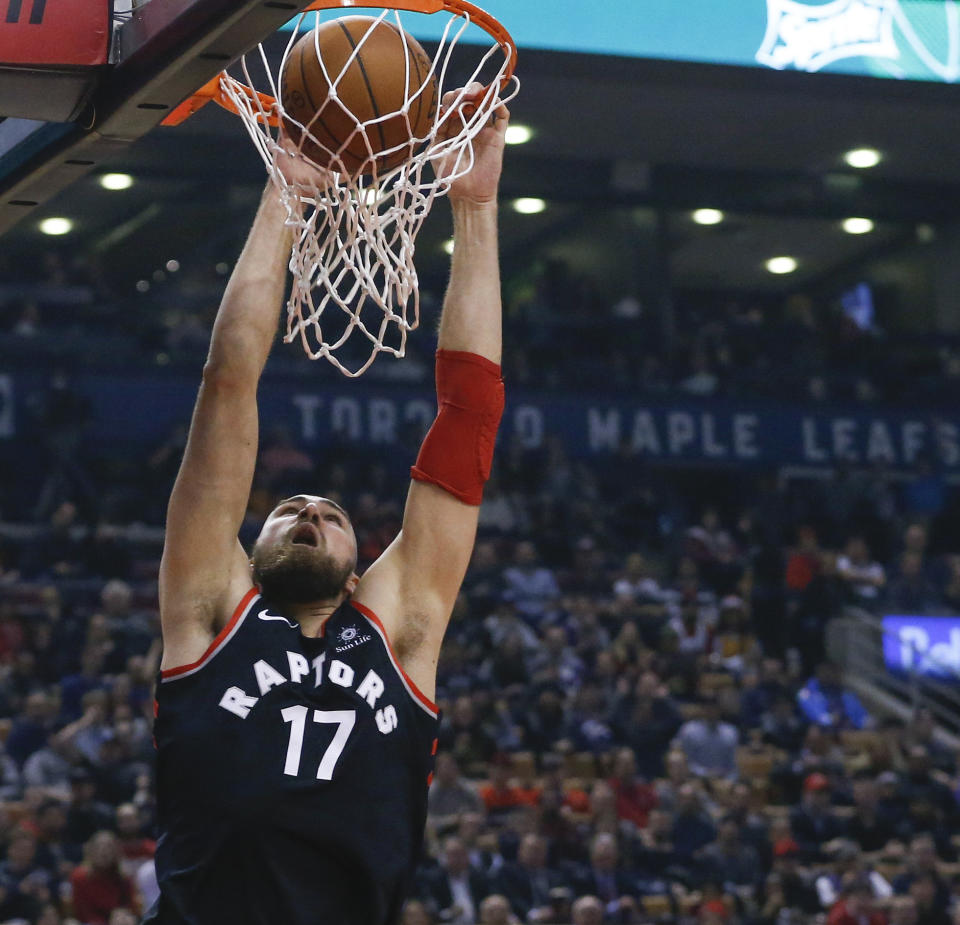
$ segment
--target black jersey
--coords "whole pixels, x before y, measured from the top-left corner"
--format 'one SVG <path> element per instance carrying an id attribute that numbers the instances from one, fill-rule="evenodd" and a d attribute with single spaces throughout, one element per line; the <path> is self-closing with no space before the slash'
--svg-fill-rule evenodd
<path id="1" fill-rule="evenodd" d="M 161 896 L 144 921 L 153 925 L 385 925 L 396 922 L 421 845 L 438 723 L 437 709 L 405 675 L 376 616 L 360 604 L 345 603 L 327 620 L 322 637 L 310 638 L 252 589 L 198 662 L 160 673 L 155 724 L 159 826 L 156 864 Z"/>

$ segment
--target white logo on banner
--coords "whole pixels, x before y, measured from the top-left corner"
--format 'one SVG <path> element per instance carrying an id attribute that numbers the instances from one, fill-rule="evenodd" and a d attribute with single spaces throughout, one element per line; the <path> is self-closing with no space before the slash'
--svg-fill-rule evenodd
<path id="1" fill-rule="evenodd" d="M 928 49 L 917 33 L 899 0 L 838 0 L 825 4 L 813 5 L 795 0 L 767 0 L 768 14 L 766 34 L 756 56 L 757 62 L 776 69 L 794 68 L 812 73 L 841 59 L 861 56 L 896 60 L 902 56 L 894 34 L 897 29 L 927 68 L 944 81 L 953 82 L 960 78 L 960 8 L 955 0 L 944 0 L 943 6 L 948 42 L 947 61 L 941 61 Z"/>
<path id="2" fill-rule="evenodd" d="M 0 438 L 7 438 L 15 436 L 14 399 L 14 390 L 13 379 L 8 375 L 0 375 Z"/>

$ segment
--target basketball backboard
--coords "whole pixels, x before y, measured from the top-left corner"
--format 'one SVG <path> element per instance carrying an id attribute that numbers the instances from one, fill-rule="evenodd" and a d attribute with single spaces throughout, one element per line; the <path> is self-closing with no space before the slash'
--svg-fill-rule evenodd
<path id="1" fill-rule="evenodd" d="M 64 62 L 65 81 L 50 84 L 51 61 L 45 60 L 43 68 L 32 68 L 10 52 L 0 63 L 0 106 L 7 99 L 7 111 L 0 114 L 0 163 L 0 234 L 117 151 L 152 130 L 174 106 L 307 5 L 307 0 L 159 0 L 140 3 L 118 0 L 113 9 L 107 64 Z M 56 8 L 51 4 L 26 4 L 13 0 L 7 17 L 17 12 L 17 25 L 43 31 L 46 11 Z M 6 49 L 13 44 L 8 31 Z"/>

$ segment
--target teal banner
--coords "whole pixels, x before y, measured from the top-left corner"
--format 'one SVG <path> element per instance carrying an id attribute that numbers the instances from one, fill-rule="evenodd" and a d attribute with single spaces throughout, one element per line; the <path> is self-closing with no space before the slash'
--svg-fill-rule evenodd
<path id="1" fill-rule="evenodd" d="M 479 5 L 502 21 L 520 47 L 800 71 L 844 73 L 885 78 L 954 82 L 960 78 L 960 0 L 708 0 L 629 0 L 594 3 L 574 0 L 481 0 Z M 420 39 L 439 39 L 447 16 L 403 14 L 403 24 Z M 377 9 L 350 9 L 349 13 L 379 14 Z M 478 40 L 483 35 L 476 32 L 464 38 Z"/>

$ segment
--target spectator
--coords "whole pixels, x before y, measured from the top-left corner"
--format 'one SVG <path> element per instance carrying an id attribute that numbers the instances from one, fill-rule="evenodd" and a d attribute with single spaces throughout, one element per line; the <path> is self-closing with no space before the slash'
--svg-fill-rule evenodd
<path id="1" fill-rule="evenodd" d="M 775 700 L 770 710 L 761 717 L 762 738 L 764 742 L 790 754 L 799 752 L 806 734 L 806 725 L 803 719 L 798 713 L 796 705 L 793 699 L 785 694 Z"/>
<path id="2" fill-rule="evenodd" d="M 47 799 L 38 806 L 35 812 L 35 824 L 30 828 L 37 838 L 37 863 L 57 879 L 68 875 L 74 863 L 79 862 L 79 856 L 70 851 L 65 839 L 66 827 L 66 807 L 61 801 L 54 799 Z"/>
<path id="3" fill-rule="evenodd" d="M 108 805 L 96 799 L 96 786 L 92 774 L 86 768 L 75 768 L 70 775 L 71 793 L 67 814 L 67 825 L 66 836 L 67 842 L 77 852 L 86 845 L 96 832 L 112 827 L 114 823 L 114 813 Z"/>
<path id="4" fill-rule="evenodd" d="M 777 700 L 790 696 L 785 681 L 785 667 L 779 659 L 765 658 L 760 661 L 760 671 L 750 670 L 743 673 L 741 695 L 741 721 L 747 728 L 754 729 L 761 726 L 764 715 L 772 711 Z"/>
<path id="5" fill-rule="evenodd" d="M 37 860 L 37 839 L 27 831 L 21 830 L 13 832 L 7 847 L 6 858 L 0 865 L 0 918 L 4 921 L 11 919 L 23 919 L 33 921 L 44 906 L 56 897 L 56 882 L 51 872 L 40 866 Z"/>
<path id="6" fill-rule="evenodd" d="M 119 846 L 122 872 L 128 877 L 135 878 L 144 862 L 153 859 L 156 849 L 156 842 L 143 834 L 143 827 L 139 810 L 133 803 L 125 803 L 117 807 L 116 816 L 116 829 Z"/>
<path id="7" fill-rule="evenodd" d="M 434 925 L 435 921 L 433 916 L 429 911 L 426 904 L 419 900 L 415 899 L 408 899 L 404 906 L 401 918 L 401 925 Z"/>
<path id="8" fill-rule="evenodd" d="M 700 605 L 693 592 L 687 592 L 678 605 L 677 613 L 669 621 L 669 627 L 677 637 L 679 651 L 688 658 L 696 658 L 707 653 L 711 640 L 711 625 L 712 611 Z"/>
<path id="9" fill-rule="evenodd" d="M 616 921 L 636 910 L 637 906 L 636 898 L 639 888 L 635 873 L 621 865 L 616 839 L 611 833 L 598 833 L 591 843 L 589 869 L 583 872 L 575 884 L 578 893 L 595 895 L 602 903 L 608 920 Z"/>
<path id="10" fill-rule="evenodd" d="M 505 821 L 509 814 L 523 806 L 528 806 L 535 802 L 535 798 L 511 784 L 511 760 L 509 755 L 501 753 L 494 756 L 490 763 L 490 783 L 482 787 L 479 793 L 491 821 Z"/>
<path id="11" fill-rule="evenodd" d="M 511 913 L 511 904 L 507 898 L 498 894 L 494 894 L 485 898 L 481 903 L 479 925 L 519 925 L 519 920 Z"/>
<path id="12" fill-rule="evenodd" d="M 95 834 L 84 846 L 84 862 L 76 868 L 70 878 L 73 900 L 73 912 L 87 925 L 109 925 L 110 914 L 119 907 L 135 912 L 133 882 L 121 872 L 118 840 L 112 832 L 102 831 Z"/>
<path id="13" fill-rule="evenodd" d="M 848 585 L 853 600 L 864 606 L 871 606 L 877 602 L 886 583 L 886 574 L 882 565 L 871 558 L 870 551 L 862 536 L 853 536 L 847 542 L 844 553 L 837 560 L 837 575 Z"/>
<path id="14" fill-rule="evenodd" d="M 22 785 L 20 770 L 14 760 L 6 751 L 0 741 L 0 801 L 14 801 L 18 799 L 21 793 Z"/>
<path id="15" fill-rule="evenodd" d="M 629 744 L 633 749 L 640 773 L 649 779 L 657 778 L 664 773 L 664 757 L 682 724 L 682 717 L 678 707 L 657 674 L 651 671 L 644 671 L 640 676 L 631 695 L 623 697 L 617 702 L 612 715 L 613 727 L 618 740 Z"/>
<path id="16" fill-rule="evenodd" d="M 56 703 L 47 693 L 39 691 L 31 694 L 26 700 L 23 712 L 14 722 L 6 743 L 6 753 L 21 765 L 35 752 L 43 747 L 54 727 L 54 714 L 56 710 Z"/>
<path id="17" fill-rule="evenodd" d="M 547 843 L 541 836 L 532 833 L 523 836 L 519 848 L 516 863 L 506 863 L 497 874 L 496 883 L 515 914 L 524 922 L 541 922 L 548 921 L 551 903 L 550 890 L 563 885 L 563 878 L 559 872 L 547 866 Z"/>
<path id="18" fill-rule="evenodd" d="M 924 572 L 922 556 L 918 553 L 907 551 L 900 556 L 898 573 L 890 583 L 887 589 L 886 601 L 888 608 L 897 613 L 904 614 L 925 614 L 930 612 L 938 605 L 938 595 L 935 587 Z"/>
<path id="19" fill-rule="evenodd" d="M 876 907 L 871 885 L 866 880 L 854 876 L 843 885 L 841 897 L 830 910 L 827 920 L 827 925 L 887 925 L 887 919 Z"/>
<path id="20" fill-rule="evenodd" d="M 58 733 L 51 738 L 46 745 L 33 753 L 24 764 L 23 773 L 23 784 L 42 796 L 66 800 L 70 797 L 70 775 L 73 767 L 71 759 L 75 754 L 71 740 Z"/>
<path id="21" fill-rule="evenodd" d="M 81 655 L 81 670 L 77 673 L 66 676 L 60 683 L 61 701 L 61 712 L 64 719 L 70 722 L 80 719 L 85 709 L 83 697 L 94 691 L 105 691 L 107 685 L 103 670 L 107 651 L 102 645 L 93 644 L 86 646 Z"/>
<path id="22" fill-rule="evenodd" d="M 735 777 L 737 772 L 736 763 L 736 750 L 739 743 L 739 734 L 736 728 L 720 719 L 720 706 L 716 699 L 708 698 L 701 702 L 701 718 L 690 720 L 681 727 L 676 740 L 686 757 L 691 772 L 700 777 Z"/>
<path id="23" fill-rule="evenodd" d="M 924 873 L 913 878 L 909 890 L 909 896 L 915 903 L 918 925 L 950 925 L 951 918 L 947 910 L 937 898 L 938 884 L 934 877 L 931 873 Z"/>
<path id="24" fill-rule="evenodd" d="M 560 626 L 552 626 L 545 629 L 540 652 L 531 661 L 530 671 L 532 680 L 536 685 L 550 684 L 559 685 L 567 689 L 578 686 L 582 681 L 584 674 L 584 663 L 573 651 L 570 645 L 566 630 Z"/>
<path id="25" fill-rule="evenodd" d="M 459 766 L 469 774 L 474 769 L 488 761 L 496 751 L 497 747 L 495 741 L 483 728 L 476 714 L 472 698 L 468 695 L 456 697 L 449 718 L 442 721 L 439 738 L 439 748 L 452 754 L 457 760 Z"/>
<path id="26" fill-rule="evenodd" d="M 505 569 L 503 576 L 506 590 L 512 594 L 519 614 L 532 625 L 554 618 L 560 595 L 560 589 L 553 571 L 540 563 L 536 546 L 530 540 L 518 543 L 514 552 L 514 565 Z"/>
<path id="27" fill-rule="evenodd" d="M 483 872 L 472 867 L 466 847 L 460 839 L 452 836 L 444 840 L 439 866 L 427 880 L 427 898 L 437 912 L 441 921 L 457 925 L 471 925 L 476 921 L 481 902 L 489 892 L 489 885 Z"/>
<path id="28" fill-rule="evenodd" d="M 623 574 L 614 582 L 613 593 L 616 601 L 631 614 L 638 613 L 634 608 L 639 608 L 641 613 L 646 606 L 653 608 L 652 613 L 660 617 L 663 613 L 664 591 L 652 573 L 648 563 L 642 553 L 636 552 L 626 556 Z"/>
<path id="29" fill-rule="evenodd" d="M 813 885 L 809 880 L 805 870 L 800 864 L 800 849 L 795 841 L 790 837 L 775 839 L 773 847 L 773 871 L 778 877 L 777 885 L 782 894 L 784 908 L 795 910 L 811 915 L 820 912 L 820 905 Z"/>
<path id="30" fill-rule="evenodd" d="M 649 784 L 637 776 L 635 754 L 631 748 L 621 748 L 616 751 L 613 776 L 608 781 L 616 796 L 617 818 L 631 823 L 640 829 L 647 825 L 650 810 L 657 805 L 658 799 L 655 789 Z"/>
<path id="31" fill-rule="evenodd" d="M 831 662 L 824 662 L 818 667 L 816 676 L 808 680 L 797 696 L 798 705 L 809 721 L 827 729 L 863 729 L 870 723 L 869 715 L 854 693 L 845 689 L 842 685 L 839 668 Z"/>
<path id="32" fill-rule="evenodd" d="M 702 796 L 697 784 L 689 783 L 681 787 L 678 794 L 677 807 L 673 823 L 671 838 L 675 853 L 682 862 L 690 864 L 697 852 L 715 839 L 716 829 L 709 815 L 704 809 Z"/>
<path id="33" fill-rule="evenodd" d="M 828 777 L 818 772 L 808 776 L 803 783 L 803 793 L 801 805 L 791 812 L 790 821 L 792 832 L 804 856 L 811 860 L 820 860 L 823 856 L 822 846 L 844 834 L 843 822 L 830 810 L 830 798 L 831 788 Z"/>
<path id="34" fill-rule="evenodd" d="M 853 798 L 855 810 L 847 825 L 847 834 L 864 852 L 876 852 L 886 847 L 888 843 L 901 834 L 888 813 L 880 806 L 878 788 L 874 775 L 867 769 L 856 774 L 853 781 Z"/>
<path id="35" fill-rule="evenodd" d="M 447 832 L 458 824 L 464 814 L 483 811 L 483 802 L 470 785 L 461 778 L 458 762 L 452 755 L 442 752 L 436 758 L 434 777 L 428 793 L 428 816 L 431 826 L 440 832 Z"/>
<path id="36" fill-rule="evenodd" d="M 533 707 L 522 715 L 521 719 L 524 729 L 527 744 L 535 750 L 541 752 L 551 748 L 565 739 L 569 725 L 564 698 L 560 690 L 553 686 L 547 686 L 540 691 Z"/>
<path id="37" fill-rule="evenodd" d="M 717 881 L 727 886 L 756 888 L 761 874 L 760 858 L 753 847 L 742 840 L 740 826 L 735 818 L 727 816 L 719 823 L 716 842 L 706 847 L 701 856 L 709 873 L 709 878 Z"/>
<path id="38" fill-rule="evenodd" d="M 924 833 L 915 836 L 909 843 L 906 858 L 906 870 L 893 881 L 894 892 L 900 895 L 912 894 L 912 886 L 915 880 L 928 877 L 934 888 L 934 897 L 931 904 L 936 910 L 945 911 L 950 907 L 951 895 L 949 886 L 937 870 L 938 859 L 934 839 L 928 834 Z M 921 887 L 922 895 L 927 887 Z"/>
<path id="39" fill-rule="evenodd" d="M 604 919 L 604 907 L 602 902 L 595 896 L 588 895 L 579 897 L 572 905 L 572 925 L 603 925 Z"/>
<path id="40" fill-rule="evenodd" d="M 804 592 L 820 571 L 822 552 L 820 548 L 816 531 L 811 525 L 805 524 L 797 527 L 797 542 L 795 547 L 788 553 L 786 565 L 785 583 L 789 590 L 795 592 Z"/>
<path id="41" fill-rule="evenodd" d="M 876 871 L 868 868 L 857 845 L 846 839 L 839 839 L 830 846 L 829 853 L 832 859 L 832 870 L 825 871 L 814 882 L 822 908 L 831 909 L 841 898 L 844 884 L 855 878 L 868 884 L 873 898 L 881 903 L 886 903 L 893 894 L 893 889 L 886 879 Z"/>
<path id="42" fill-rule="evenodd" d="M 916 901 L 910 896 L 894 896 L 890 903 L 889 910 L 889 925 L 918 925 L 918 911 Z"/>

